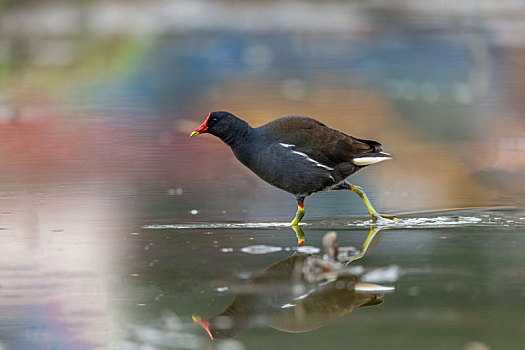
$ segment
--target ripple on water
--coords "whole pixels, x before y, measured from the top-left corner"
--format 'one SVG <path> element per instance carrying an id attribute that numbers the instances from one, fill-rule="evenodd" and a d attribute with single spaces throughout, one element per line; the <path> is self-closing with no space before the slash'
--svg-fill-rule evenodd
<path id="1" fill-rule="evenodd" d="M 300 246 L 295 249 L 298 251 L 298 252 L 306 254 L 317 254 L 320 252 L 320 248 L 315 247 L 311 246 Z"/>
<path id="2" fill-rule="evenodd" d="M 433 227 L 454 226 L 471 225 L 484 223 L 482 218 L 478 217 L 456 216 L 440 216 L 438 217 L 425 217 L 405 218 L 401 218 L 397 221 L 385 220 L 377 224 L 381 226 L 394 227 L 404 227 L 408 228 L 413 227 Z M 349 224 L 349 226 L 367 226 L 372 224 L 371 219 L 366 221 L 363 221 Z M 485 223 L 489 223 L 488 219 Z"/>
<path id="3" fill-rule="evenodd" d="M 263 228 L 267 228 L 286 227 L 290 224 L 286 222 L 254 222 L 252 223 L 212 223 L 190 224 L 148 224 L 143 226 L 142 228 L 147 229 L 222 229 Z M 211 232 L 207 232 L 204 234 L 212 234 Z"/>
<path id="4" fill-rule="evenodd" d="M 313 229 L 359 229 L 372 225 L 397 228 L 430 228 L 464 226 L 495 226 L 493 225 L 521 226 L 525 225 L 525 219 L 522 215 L 517 215 L 513 213 L 498 212 L 498 214 L 484 212 L 471 215 L 459 215 L 453 212 L 447 215 L 420 217 L 417 216 L 411 217 L 412 214 L 399 214 L 399 220 L 395 221 L 385 219 L 375 223 L 370 220 L 350 220 L 346 218 L 311 220 L 307 223 L 301 223 L 301 226 Z M 252 228 L 267 229 L 281 228 L 290 226 L 288 222 L 250 222 L 242 223 L 218 222 L 216 223 L 191 223 L 169 224 L 148 224 L 143 226 L 144 229 L 204 229 L 209 230 L 214 229 L 248 229 Z M 204 234 L 212 234 L 208 231 Z"/>
<path id="5" fill-rule="evenodd" d="M 265 245 L 250 245 L 252 246 L 248 246 L 241 248 L 241 251 L 248 254 L 252 254 L 256 255 L 261 254 L 267 254 L 281 251 L 282 247 L 273 246 Z"/>

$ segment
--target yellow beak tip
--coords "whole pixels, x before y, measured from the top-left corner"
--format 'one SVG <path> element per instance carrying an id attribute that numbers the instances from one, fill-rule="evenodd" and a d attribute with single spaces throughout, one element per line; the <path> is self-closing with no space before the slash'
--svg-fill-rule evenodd
<path id="1" fill-rule="evenodd" d="M 194 131 L 190 134 L 190 137 L 196 136 L 200 134 L 198 133 L 200 132 Z"/>

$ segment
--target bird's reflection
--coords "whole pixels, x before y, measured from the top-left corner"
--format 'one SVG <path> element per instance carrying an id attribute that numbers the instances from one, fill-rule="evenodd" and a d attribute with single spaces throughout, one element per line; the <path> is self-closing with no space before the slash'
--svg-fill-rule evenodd
<path id="1" fill-rule="evenodd" d="M 307 332 L 321 327 L 333 320 L 359 307 L 381 305 L 384 292 L 394 288 L 361 282 L 361 276 L 353 272 L 347 263 L 363 256 L 373 237 L 380 229 L 375 228 L 370 231 L 364 246 L 359 250 L 338 247 L 336 232 L 326 233 L 323 239 L 324 256 L 320 256 L 296 252 L 292 255 L 269 266 L 265 269 L 239 292 L 229 307 L 218 315 L 209 319 L 193 316 L 194 321 L 203 327 L 212 339 L 221 339 L 232 338 L 244 330 L 256 326 L 265 325 L 286 332 Z"/>

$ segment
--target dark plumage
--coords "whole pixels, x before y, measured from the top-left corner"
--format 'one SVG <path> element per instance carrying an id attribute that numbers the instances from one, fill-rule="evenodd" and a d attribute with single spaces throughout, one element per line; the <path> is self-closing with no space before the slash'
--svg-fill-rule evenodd
<path id="1" fill-rule="evenodd" d="M 304 214 L 303 202 L 305 197 L 320 191 L 349 189 L 359 194 L 363 199 L 373 219 L 377 220 L 380 216 L 373 208 L 360 188 L 343 180 L 365 166 L 390 158 L 389 154 L 382 152 L 380 143 L 370 140 L 358 139 L 331 128 L 312 118 L 293 116 L 278 119 L 253 129 L 249 124 L 228 112 L 220 111 L 210 113 L 204 123 L 190 135 L 193 136 L 202 133 L 209 133 L 218 137 L 230 146 L 237 159 L 265 181 L 294 195 L 299 205 L 298 211 L 292 225 L 298 224 Z"/>

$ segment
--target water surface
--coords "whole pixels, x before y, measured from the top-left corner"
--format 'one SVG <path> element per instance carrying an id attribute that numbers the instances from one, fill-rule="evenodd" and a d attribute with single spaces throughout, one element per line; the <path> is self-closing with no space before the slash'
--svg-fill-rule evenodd
<path id="1" fill-rule="evenodd" d="M 82 1 L 75 4 L 0 1 L 0 236 L 0 349 L 321 349 L 335 347 L 370 349 L 525 349 L 525 213 L 524 92 L 523 7 L 516 2 L 474 2 L 443 5 L 428 1 L 384 2 L 295 3 L 159 2 Z M 321 255 L 321 240 L 327 231 L 337 231 L 340 246 L 360 248 L 371 230 L 366 210 L 356 195 L 342 191 L 319 193 L 305 200 L 304 246 L 298 250 L 296 232 L 287 225 L 296 212 L 294 197 L 266 184 L 242 166 L 222 142 L 207 134 L 190 140 L 189 134 L 213 110 L 229 110 L 256 126 L 285 115 L 308 115 L 356 137 L 378 140 L 395 159 L 363 169 L 349 180 L 363 187 L 379 212 L 399 214 L 402 221 L 379 231 L 361 259 L 349 263 L 343 281 L 330 274 L 304 280 L 297 264 L 306 254 Z M 223 329 L 242 323 L 243 328 L 213 341 L 191 316 L 213 319 L 232 304 L 245 315 L 223 319 Z"/>

